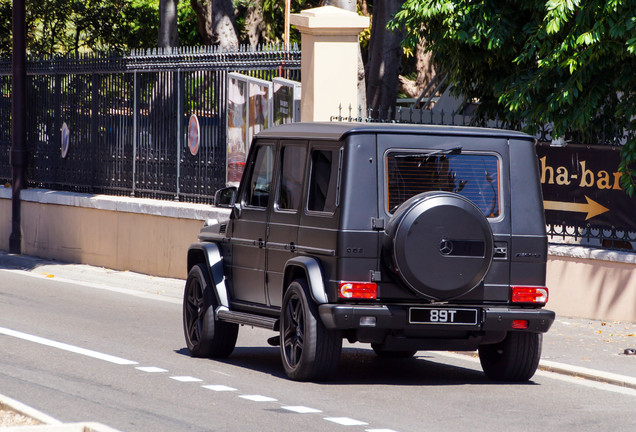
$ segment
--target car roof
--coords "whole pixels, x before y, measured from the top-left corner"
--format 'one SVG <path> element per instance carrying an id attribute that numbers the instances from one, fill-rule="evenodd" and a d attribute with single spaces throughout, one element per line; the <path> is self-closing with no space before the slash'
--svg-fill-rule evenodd
<path id="1" fill-rule="evenodd" d="M 361 134 L 398 134 L 471 136 L 519 138 L 534 141 L 533 137 L 522 132 L 499 129 L 462 126 L 430 125 L 399 124 L 391 123 L 363 123 L 341 122 L 301 122 L 286 124 L 266 129 L 258 133 L 257 138 L 277 138 L 323 140 L 343 140 L 350 135 Z"/>

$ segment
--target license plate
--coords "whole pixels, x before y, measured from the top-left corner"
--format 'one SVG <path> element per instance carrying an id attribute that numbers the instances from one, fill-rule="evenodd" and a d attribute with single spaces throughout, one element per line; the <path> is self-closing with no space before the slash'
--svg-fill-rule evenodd
<path id="1" fill-rule="evenodd" d="M 409 320 L 411 324 L 431 324 L 454 325 L 477 325 L 478 321 L 478 309 L 468 309 L 446 308 L 441 309 L 429 308 L 411 308 Z"/>

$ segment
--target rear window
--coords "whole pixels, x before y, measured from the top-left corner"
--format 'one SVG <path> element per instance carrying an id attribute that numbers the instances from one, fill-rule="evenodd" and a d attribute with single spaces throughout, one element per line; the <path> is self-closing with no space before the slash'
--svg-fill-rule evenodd
<path id="1" fill-rule="evenodd" d="M 387 194 L 388 212 L 393 213 L 403 202 L 420 193 L 432 191 L 442 191 L 458 193 L 472 201 L 482 212 L 487 218 L 495 218 L 500 215 L 499 178 L 499 165 L 497 156 L 484 154 L 440 154 L 427 156 L 425 152 L 389 152 L 386 159 L 387 179 Z"/>

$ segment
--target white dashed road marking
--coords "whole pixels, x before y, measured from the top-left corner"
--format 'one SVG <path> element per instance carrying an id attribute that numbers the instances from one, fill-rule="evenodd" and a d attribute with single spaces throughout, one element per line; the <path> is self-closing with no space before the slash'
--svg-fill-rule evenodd
<path id="1" fill-rule="evenodd" d="M 313 413 L 319 413 L 323 411 L 307 407 L 301 406 L 282 406 L 282 409 L 288 410 L 293 412 L 302 414 Z"/>
<path id="2" fill-rule="evenodd" d="M 189 376 L 171 376 L 170 379 L 181 382 L 202 382 L 203 380 L 201 379 Z"/>
<path id="3" fill-rule="evenodd" d="M 339 424 L 345 426 L 357 426 L 368 425 L 368 423 L 363 422 L 353 419 L 345 417 L 327 417 L 323 419 L 325 420 Z"/>
<path id="4" fill-rule="evenodd" d="M 238 397 L 245 399 L 256 402 L 274 402 L 278 400 L 270 397 L 259 395 L 241 395 Z"/>
<path id="5" fill-rule="evenodd" d="M 156 367 L 136 367 L 135 369 L 139 370 L 143 372 L 152 373 L 162 373 L 169 372 L 165 369 L 164 369 Z"/>
<path id="6" fill-rule="evenodd" d="M 237 391 L 237 389 L 228 386 L 222 385 L 203 385 L 202 387 L 206 389 L 212 390 L 218 392 L 223 392 L 227 391 L 231 392 L 233 391 Z"/>
<path id="7" fill-rule="evenodd" d="M 24 333 L 1 327 L 0 328 L 0 333 L 9 336 L 32 342 L 51 347 L 74 353 L 79 354 L 101 360 L 120 365 L 133 365 L 138 363 L 133 361 L 82 348 L 67 344 Z"/>
<path id="8" fill-rule="evenodd" d="M 137 365 L 137 362 L 82 348 L 24 333 L 2 327 L 0 327 L 0 335 L 5 335 L 74 353 L 113 363 L 120 365 Z M 366 426 L 368 423 L 345 417 L 325 417 L 324 420 L 344 426 Z M 320 410 L 304 406 L 281 406 L 282 409 L 300 414 L 322 413 Z M 278 402 L 277 399 L 262 395 L 238 395 L 239 398 L 255 402 Z M 237 389 L 223 385 L 203 385 L 200 387 L 217 392 L 231 392 L 238 391 Z M 190 376 L 169 376 L 170 379 L 184 383 L 201 382 L 204 380 Z M 168 370 L 152 366 L 139 366 L 134 369 L 148 373 L 166 373 Z M 366 432 L 396 432 L 390 429 L 367 429 Z"/>

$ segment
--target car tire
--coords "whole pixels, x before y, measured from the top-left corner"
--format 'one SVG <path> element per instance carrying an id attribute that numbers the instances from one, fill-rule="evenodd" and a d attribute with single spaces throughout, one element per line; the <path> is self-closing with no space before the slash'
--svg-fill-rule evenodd
<path id="1" fill-rule="evenodd" d="M 193 357 L 225 358 L 231 354 L 234 349 L 238 334 L 238 324 L 231 323 L 215 320 L 214 311 L 217 306 L 216 298 L 212 290 L 212 286 L 204 264 L 199 264 L 192 267 L 188 275 L 184 292 L 183 309 L 183 319 L 184 331 L 187 347 Z"/>
<path id="2" fill-rule="evenodd" d="M 280 349 L 282 361 L 285 372 L 290 379 L 300 381 L 318 381 L 327 379 L 335 373 L 338 364 L 342 346 L 342 338 L 337 331 L 327 329 L 320 320 L 318 309 L 309 295 L 306 280 L 295 280 L 289 286 L 283 298 L 281 313 L 280 332 Z"/>
<path id="3" fill-rule="evenodd" d="M 417 350 L 386 350 L 381 348 L 379 344 L 372 343 L 371 346 L 376 355 L 383 358 L 395 358 L 393 359 L 401 358 L 405 359 L 406 358 L 410 358 L 414 356 L 417 352 Z"/>
<path id="4" fill-rule="evenodd" d="M 530 380 L 535 373 L 538 366 L 541 354 L 542 344 L 542 334 L 536 333 L 509 332 L 504 340 L 500 343 L 489 345 L 483 345 L 478 348 L 479 356 L 482 368 L 487 377 L 496 381 L 522 382 Z"/>

